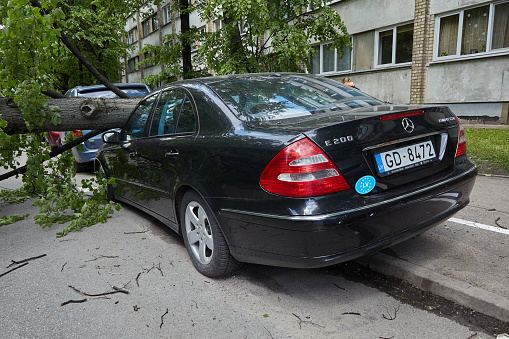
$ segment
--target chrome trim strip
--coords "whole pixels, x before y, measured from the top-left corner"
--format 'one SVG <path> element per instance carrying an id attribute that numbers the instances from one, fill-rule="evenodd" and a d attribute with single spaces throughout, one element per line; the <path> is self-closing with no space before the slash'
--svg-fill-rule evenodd
<path id="1" fill-rule="evenodd" d="M 245 211 L 230 209 L 221 209 L 220 211 L 240 214 L 284 220 L 297 221 L 315 221 L 324 220 L 335 217 L 373 208 L 415 195 L 432 190 L 440 186 L 445 185 L 462 177 L 467 176 L 471 173 L 476 170 L 477 166 L 473 166 L 472 168 L 456 176 L 440 182 L 428 187 L 409 193 L 376 203 L 369 205 L 345 211 L 327 214 L 304 216 L 289 216 L 277 215 Z"/>
<path id="2" fill-rule="evenodd" d="M 390 142 L 383 143 L 376 145 L 370 146 L 363 149 L 362 152 L 363 152 L 379 148 L 384 146 L 391 145 L 395 145 L 404 142 L 424 138 L 441 134 L 441 132 L 430 132 L 432 133 L 428 133 L 414 136 L 395 140 Z"/>

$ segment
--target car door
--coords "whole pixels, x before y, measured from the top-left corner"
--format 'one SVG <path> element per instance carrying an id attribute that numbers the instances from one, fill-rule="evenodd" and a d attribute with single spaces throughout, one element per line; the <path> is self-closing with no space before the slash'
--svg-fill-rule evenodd
<path id="1" fill-rule="evenodd" d="M 111 171 L 111 176 L 116 179 L 115 191 L 115 195 L 122 198 L 127 199 L 143 207 L 148 207 L 149 194 L 143 184 L 142 179 L 149 168 L 151 164 L 139 151 L 140 146 L 146 138 L 146 134 L 151 115 L 159 95 L 155 94 L 141 101 L 123 128 L 120 133 L 120 141 L 119 146 L 108 152 L 105 156 L 109 158 L 109 163 L 112 164 Z"/>
<path id="2" fill-rule="evenodd" d="M 139 151 L 150 164 L 141 179 L 142 185 L 150 191 L 148 204 L 150 209 L 154 212 L 177 224 L 174 211 L 173 194 L 182 177 L 186 175 L 185 171 L 189 168 L 187 161 L 189 152 L 197 132 L 197 116 L 193 99 L 185 89 L 179 88 L 171 88 L 162 92 L 155 111 L 148 133 L 149 137 L 139 142 Z"/>

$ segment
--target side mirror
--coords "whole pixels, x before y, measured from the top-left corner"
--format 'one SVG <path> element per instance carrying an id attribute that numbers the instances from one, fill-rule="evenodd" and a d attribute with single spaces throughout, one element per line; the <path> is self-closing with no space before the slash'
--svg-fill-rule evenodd
<path id="1" fill-rule="evenodd" d="M 117 131 L 109 131 L 102 134 L 102 141 L 105 143 L 119 143 L 120 139 L 120 133 Z"/>

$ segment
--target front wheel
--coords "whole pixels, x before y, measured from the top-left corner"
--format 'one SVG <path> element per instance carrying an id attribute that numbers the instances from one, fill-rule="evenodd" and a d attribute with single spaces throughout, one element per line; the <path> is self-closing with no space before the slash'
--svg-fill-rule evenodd
<path id="1" fill-rule="evenodd" d="M 110 184 L 106 184 L 105 190 L 106 196 L 107 201 L 115 201 L 115 197 L 114 195 L 112 186 Z M 105 171 L 102 164 L 99 162 L 97 162 L 98 166 L 98 173 L 102 175 L 106 180 L 108 179 Z"/>
<path id="2" fill-rule="evenodd" d="M 240 266 L 240 263 L 232 257 L 225 239 L 211 211 L 204 201 L 197 193 L 190 191 L 184 195 L 181 204 L 180 215 L 181 227 L 185 245 L 192 262 L 196 269 L 202 274 L 211 278 L 218 278 L 226 276 L 230 274 Z"/>

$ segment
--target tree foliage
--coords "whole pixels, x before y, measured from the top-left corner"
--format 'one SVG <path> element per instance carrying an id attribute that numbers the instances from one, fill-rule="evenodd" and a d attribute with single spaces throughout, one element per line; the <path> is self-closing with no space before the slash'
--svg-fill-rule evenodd
<path id="1" fill-rule="evenodd" d="M 60 1 L 56 0 L 11 0 L 0 3 L 0 16 L 2 20 L 0 28 L 0 96 L 11 97 L 21 112 L 28 131 L 33 131 L 49 121 L 57 126 L 62 122 L 58 107 L 51 107 L 42 93 L 49 89 L 66 90 L 67 86 L 86 85 L 96 82 L 86 70 L 82 70 L 62 42 L 62 37 L 69 35 L 77 46 L 96 67 L 103 76 L 117 80 L 120 65 L 117 58 L 126 54 L 127 46 L 118 41 L 118 33 L 123 31 L 128 17 L 146 1 L 102 0 Z M 56 222 L 68 222 L 67 226 L 59 235 L 64 235 L 70 230 L 77 230 L 100 221 L 104 222 L 109 214 L 113 213 L 115 206 L 112 202 L 105 203 L 104 186 L 106 182 L 104 178 L 85 180 L 80 183 L 89 193 L 77 188 L 71 152 L 62 153 L 57 160 L 50 160 L 49 149 L 42 133 L 19 134 L 9 135 L 4 132 L 9 122 L 0 119 L 0 165 L 5 169 L 19 167 L 21 159 L 26 158 L 26 170 L 22 177 L 22 186 L 14 192 L 4 190 L 0 193 L 4 200 L 12 201 L 14 195 L 23 199 L 32 198 L 40 210 L 34 219 L 42 227 L 50 226 Z"/>
<path id="2" fill-rule="evenodd" d="M 167 81 L 182 77 L 181 63 L 183 43 L 174 43 L 183 41 L 200 48 L 193 59 L 193 75 L 201 76 L 209 71 L 219 74 L 262 72 L 269 71 L 290 71 L 301 72 L 310 67 L 310 57 L 314 57 L 314 49 L 311 43 L 329 41 L 336 50 L 341 51 L 344 46 L 351 46 L 350 37 L 340 15 L 320 0 L 211 0 L 197 3 L 186 10 L 197 10 L 204 22 L 212 23 L 216 28 L 213 33 L 203 32 L 194 27 L 187 31 L 166 35 L 163 40 L 171 46 L 145 46 L 143 52 L 156 52 L 155 56 L 144 62 L 152 64 L 165 64 L 165 70 L 158 75 L 149 77 L 146 81 L 152 84 L 162 81 Z"/>

